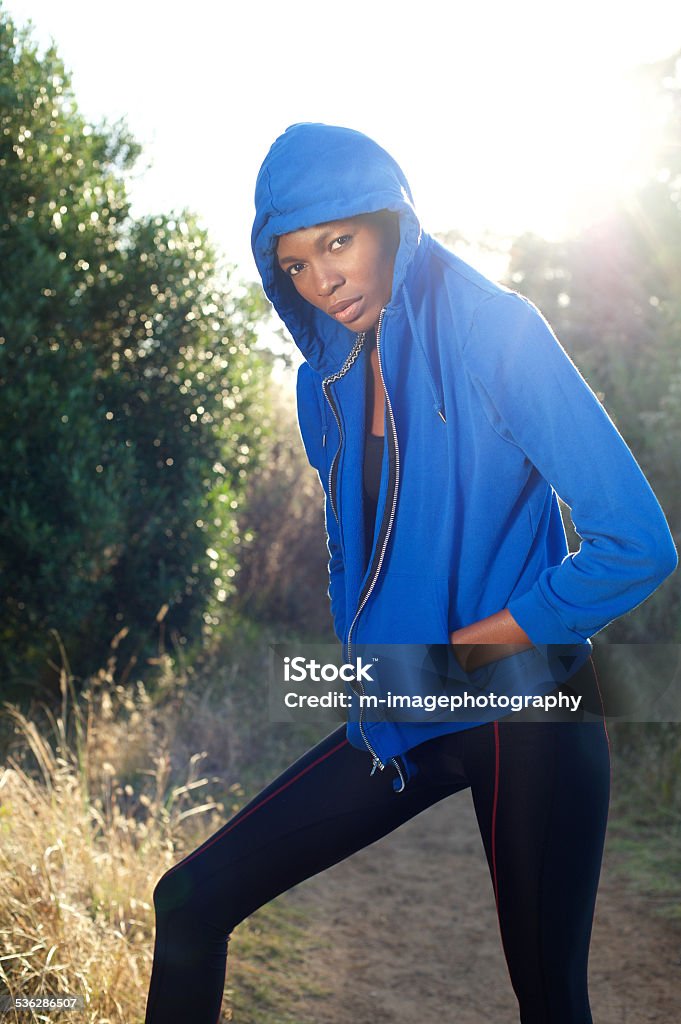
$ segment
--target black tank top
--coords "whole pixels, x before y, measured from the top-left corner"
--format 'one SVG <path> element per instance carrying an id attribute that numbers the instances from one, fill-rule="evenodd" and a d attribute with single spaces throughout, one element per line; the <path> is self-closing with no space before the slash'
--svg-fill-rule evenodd
<path id="1" fill-rule="evenodd" d="M 384 445 L 384 436 L 370 433 L 371 420 L 370 415 L 372 406 L 373 392 L 373 378 L 369 359 L 367 359 L 366 382 L 366 411 L 365 442 L 363 472 L 363 493 L 365 520 L 365 564 L 367 564 L 370 556 L 374 532 L 381 473 Z M 367 356 L 375 345 L 375 335 L 372 331 L 367 338 Z"/>

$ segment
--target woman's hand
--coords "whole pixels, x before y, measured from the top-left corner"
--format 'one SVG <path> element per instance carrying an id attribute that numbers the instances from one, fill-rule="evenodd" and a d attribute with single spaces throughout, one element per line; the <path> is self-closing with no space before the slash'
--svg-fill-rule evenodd
<path id="1" fill-rule="evenodd" d="M 532 647 L 533 645 L 526 633 L 522 630 L 508 610 L 504 609 L 500 612 L 450 633 L 450 643 L 454 646 L 456 658 L 463 669 L 468 672 L 500 659 L 514 654 Z"/>

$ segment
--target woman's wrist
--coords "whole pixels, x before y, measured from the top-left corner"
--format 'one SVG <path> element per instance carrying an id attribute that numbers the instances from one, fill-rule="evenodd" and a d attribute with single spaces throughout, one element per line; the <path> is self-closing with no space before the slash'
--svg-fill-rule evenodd
<path id="1" fill-rule="evenodd" d="M 498 613 L 456 630 L 450 634 L 450 642 L 454 648 L 457 659 L 464 670 L 469 671 L 532 647 L 532 642 L 515 620 L 507 608 Z"/>

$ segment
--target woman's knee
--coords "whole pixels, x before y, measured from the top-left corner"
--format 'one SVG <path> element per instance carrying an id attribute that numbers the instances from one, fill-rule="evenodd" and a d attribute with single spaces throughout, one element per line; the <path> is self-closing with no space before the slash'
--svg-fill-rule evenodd
<path id="1" fill-rule="evenodd" d="M 186 928 L 199 924 L 205 915 L 206 905 L 211 906 L 211 896 L 207 891 L 205 881 L 201 882 L 197 874 L 180 865 L 168 870 L 157 882 L 153 891 L 153 902 L 157 920 L 172 917 L 175 922 Z"/>
<path id="2" fill-rule="evenodd" d="M 153 891 L 153 902 L 157 918 L 168 914 L 186 906 L 187 902 L 188 887 L 184 880 L 181 869 L 171 868 L 158 880 Z"/>
<path id="3" fill-rule="evenodd" d="M 242 918 L 239 879 L 226 867 L 216 876 L 195 871 L 195 865 L 186 866 L 182 864 L 168 870 L 157 882 L 153 891 L 153 903 L 155 911 L 157 926 L 177 935 L 180 940 L 182 936 L 223 936 L 231 931 Z"/>

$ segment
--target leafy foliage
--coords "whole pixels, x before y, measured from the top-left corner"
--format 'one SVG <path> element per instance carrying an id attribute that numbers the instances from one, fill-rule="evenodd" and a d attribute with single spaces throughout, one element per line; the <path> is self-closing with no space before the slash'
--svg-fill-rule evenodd
<path id="1" fill-rule="evenodd" d="M 0 664 L 7 677 L 27 681 L 53 680 L 45 659 L 53 651 L 50 629 L 59 632 L 78 674 L 94 671 L 113 634 L 126 625 L 130 631 L 120 650 L 132 660 L 153 654 L 158 621 L 182 644 L 208 635 L 234 588 L 239 506 L 247 474 L 266 426 L 258 412 L 268 373 L 268 361 L 256 351 L 253 323 L 264 307 L 254 291 L 233 283 L 230 268 L 221 265 L 203 228 L 190 213 L 131 218 L 126 179 L 141 151 L 124 124 L 90 126 L 79 112 L 66 71 L 53 46 L 40 56 L 27 30 L 18 31 L 0 9 L 0 382 L 2 386 L 0 480 L 5 510 L 0 529 L 0 566 L 3 578 Z"/>
<path id="2" fill-rule="evenodd" d="M 676 539 L 681 538 L 681 496 L 678 486 L 678 462 L 681 449 L 681 303 L 678 292 L 681 275 L 681 54 L 641 70 L 649 85 L 655 86 L 657 107 L 662 113 L 660 164 L 657 175 L 620 206 L 612 215 L 575 237 L 556 243 L 528 234 L 517 239 L 512 247 L 508 283 L 535 301 L 555 327 L 559 337 L 606 406 L 634 452 L 662 504 Z M 681 640 L 681 585 L 678 572 L 644 605 L 609 628 L 607 637 L 613 642 L 669 642 Z"/>

